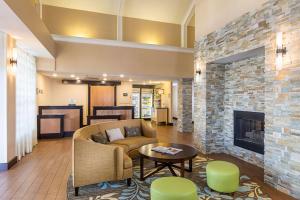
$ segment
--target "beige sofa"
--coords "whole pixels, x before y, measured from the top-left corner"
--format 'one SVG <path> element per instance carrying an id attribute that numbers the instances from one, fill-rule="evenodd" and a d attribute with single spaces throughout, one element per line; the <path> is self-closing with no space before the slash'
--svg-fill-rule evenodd
<path id="1" fill-rule="evenodd" d="M 133 169 L 132 158 L 136 158 L 138 155 L 138 148 L 146 144 L 155 143 L 157 142 L 156 135 L 156 131 L 148 125 L 144 120 L 136 119 L 125 120 L 109 122 L 105 122 L 87 126 L 76 131 L 73 136 L 72 164 L 73 186 L 75 189 L 75 195 L 78 196 L 79 187 L 87 185 L 99 183 L 105 181 L 127 180 L 127 184 L 130 185 Z M 131 127 L 141 127 L 143 135 L 144 136 L 130 137 L 107 144 L 103 144 L 94 142 L 90 139 L 92 134 L 100 133 L 105 134 L 105 130 L 115 128 L 120 128 L 123 134 L 125 135 L 124 126 Z"/>

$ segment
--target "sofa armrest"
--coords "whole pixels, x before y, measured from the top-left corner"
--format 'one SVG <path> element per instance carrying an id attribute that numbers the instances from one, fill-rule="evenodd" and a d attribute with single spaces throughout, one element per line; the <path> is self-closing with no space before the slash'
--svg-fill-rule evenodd
<path id="1" fill-rule="evenodd" d="M 143 134 L 145 137 L 152 138 L 156 138 L 157 134 L 156 135 L 156 130 L 148 125 L 143 119 L 141 122 L 141 123 Z"/>
<path id="2" fill-rule="evenodd" d="M 74 187 L 78 187 L 86 185 L 98 183 L 104 180 L 108 181 L 111 180 L 118 180 L 122 179 L 123 175 L 123 165 L 124 159 L 123 157 L 124 153 L 122 147 L 112 146 L 106 145 L 83 139 L 73 139 L 72 163 L 73 185 Z"/>

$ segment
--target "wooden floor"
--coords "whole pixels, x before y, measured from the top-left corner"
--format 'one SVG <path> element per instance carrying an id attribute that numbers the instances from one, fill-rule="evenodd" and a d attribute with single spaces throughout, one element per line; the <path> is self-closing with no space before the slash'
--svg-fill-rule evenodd
<path id="1" fill-rule="evenodd" d="M 25 157 L 9 171 L 0 173 L 0 200 L 6 200 L 12 199 L 15 200 L 40 200 L 47 199 L 56 200 L 66 199 L 66 184 L 71 168 L 71 139 L 46 140 L 39 141 L 39 144 L 35 147 L 33 152 Z M 210 155 L 211 158 L 218 159 L 227 160 L 237 164 L 240 167 L 241 173 L 246 174 L 261 185 L 262 185 L 263 190 L 271 195 L 272 199 L 284 200 L 293 199 L 290 197 L 283 194 L 263 183 L 263 169 L 259 168 L 228 155 L 222 154 L 218 154 L 216 155 Z M 175 127 L 165 126 L 160 126 L 157 128 L 158 132 L 158 138 L 160 142 L 170 142 L 188 144 L 192 144 L 192 134 L 187 133 L 185 134 L 177 133 Z"/>

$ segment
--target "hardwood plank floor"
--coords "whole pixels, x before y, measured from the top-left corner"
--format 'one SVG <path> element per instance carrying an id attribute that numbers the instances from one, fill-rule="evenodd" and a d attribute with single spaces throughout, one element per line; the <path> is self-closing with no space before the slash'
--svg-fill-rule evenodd
<path id="1" fill-rule="evenodd" d="M 70 138 L 65 139 L 49 140 L 41 140 L 38 145 L 34 148 L 33 152 L 25 157 L 12 168 L 8 171 L 0 173 L 0 199 L 3 200 L 34 200 L 61 200 L 66 199 L 66 183 L 71 171 L 71 148 L 72 142 Z M 227 160 L 236 164 L 240 167 L 241 173 L 248 175 L 255 181 L 259 183 L 265 191 L 271 195 L 272 199 L 279 200 L 288 200 L 292 198 L 282 193 L 263 183 L 263 169 L 257 167 L 233 157 L 225 154 L 213 154 L 208 156 L 215 159 Z M 193 137 L 191 133 L 179 133 L 176 131 L 176 127 L 166 126 L 157 126 L 158 136 L 159 142 L 169 142 L 187 144 L 192 144 Z M 153 128 L 157 128 L 154 124 Z"/>

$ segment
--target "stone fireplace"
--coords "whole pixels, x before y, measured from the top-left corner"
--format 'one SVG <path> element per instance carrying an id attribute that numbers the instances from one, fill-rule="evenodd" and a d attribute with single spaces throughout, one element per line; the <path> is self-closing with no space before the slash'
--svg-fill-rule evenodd
<path id="1" fill-rule="evenodd" d="M 202 153 L 226 153 L 258 166 L 264 169 L 264 181 L 279 190 L 298 198 L 300 194 L 300 114 L 300 53 L 300 0 L 269 0 L 259 9 L 246 14 L 228 24 L 221 29 L 202 37 L 195 44 L 195 71 L 201 69 L 201 75 L 194 74 L 194 137 L 195 145 Z M 284 57 L 282 69 L 277 69 L 275 64 L 276 56 L 276 32 L 284 32 L 284 40 L 288 54 Z M 244 121 L 241 130 L 241 134 L 235 134 L 236 125 L 234 117 L 236 111 L 260 113 L 259 119 L 254 119 L 250 117 Z M 255 145 L 249 145 L 255 141 Z"/>
<path id="2" fill-rule="evenodd" d="M 264 154 L 264 113 L 253 112 L 241 111 L 234 111 L 234 145 L 252 151 L 262 154 Z"/>

